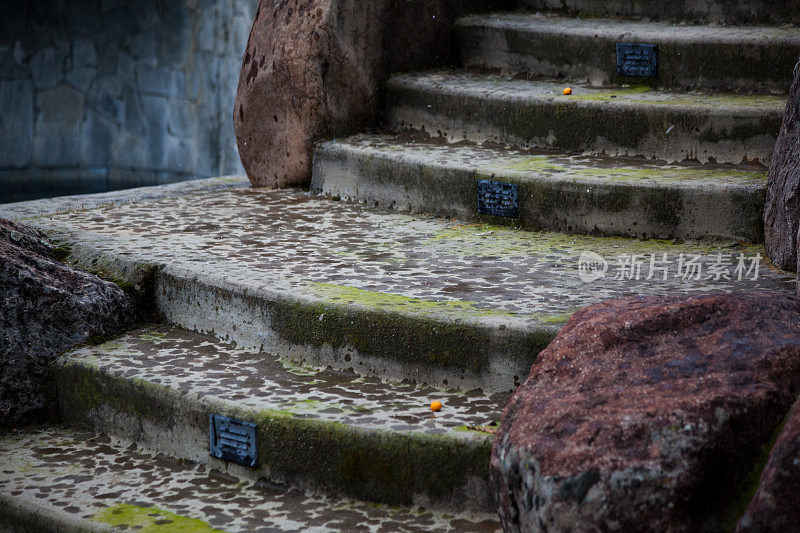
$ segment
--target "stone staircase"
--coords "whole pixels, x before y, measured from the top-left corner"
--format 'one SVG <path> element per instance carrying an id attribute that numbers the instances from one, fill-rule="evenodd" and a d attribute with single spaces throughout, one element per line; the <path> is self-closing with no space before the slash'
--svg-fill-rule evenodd
<path id="1" fill-rule="evenodd" d="M 794 292 L 794 276 L 768 264 L 760 244 L 766 168 L 780 124 L 791 71 L 800 48 L 800 32 L 793 27 L 693 26 L 634 20 L 649 13 L 657 20 L 685 12 L 692 22 L 782 23 L 762 2 L 671 11 L 657 2 L 525 1 L 519 6 L 559 11 L 472 15 L 457 22 L 464 69 L 397 75 L 387 82 L 387 132 L 321 142 L 315 149 L 312 191 L 250 189 L 245 178 L 221 178 L 130 191 L 0 206 L 0 214 L 40 228 L 62 245 L 69 262 L 120 281 L 140 295 L 164 321 L 64 355 L 55 369 L 62 426 L 27 429 L 0 439 L 0 525 L 21 530 L 194 529 L 239 531 L 336 529 L 489 531 L 498 529 L 487 481 L 492 432 L 511 390 L 525 379 L 533 359 L 578 308 L 612 297 L 764 288 Z M 616 43 L 657 44 L 658 78 L 617 76 Z M 584 15 L 628 16 L 631 20 L 597 20 Z M 433 399 L 443 403 L 435 414 L 428 407 Z"/>

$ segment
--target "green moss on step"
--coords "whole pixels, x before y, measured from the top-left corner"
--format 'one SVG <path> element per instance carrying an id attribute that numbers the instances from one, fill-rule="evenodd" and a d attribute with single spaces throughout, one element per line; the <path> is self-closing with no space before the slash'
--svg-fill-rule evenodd
<path id="1" fill-rule="evenodd" d="M 664 183 L 701 180 L 720 180 L 742 182 L 766 183 L 767 173 L 763 171 L 751 171 L 745 170 L 696 167 L 686 167 L 682 168 L 670 167 L 658 168 L 654 167 L 618 166 L 608 167 L 592 166 L 588 162 L 582 165 L 581 161 L 555 159 L 550 156 L 541 155 L 539 156 L 524 156 L 506 160 L 509 162 L 490 166 L 487 172 L 496 169 L 499 173 L 506 170 L 532 172 L 568 172 L 578 178 L 595 179 L 605 179 L 616 182 L 630 182 L 634 183 L 646 180 L 658 181 Z"/>
<path id="2" fill-rule="evenodd" d="M 445 229 L 428 240 L 425 244 L 442 246 L 442 253 L 451 248 L 463 255 L 473 255 L 508 259 L 516 257 L 538 257 L 555 261 L 572 262 L 584 251 L 589 250 L 609 258 L 622 254 L 677 253 L 715 254 L 737 244 L 732 241 L 702 242 L 697 241 L 678 243 L 662 239 L 637 240 L 621 237 L 600 237 L 551 232 L 539 232 L 521 231 L 491 224 L 466 224 Z M 753 255 L 757 253 L 764 255 L 763 248 L 759 246 L 736 246 L 736 252 L 741 251 Z M 673 214 L 669 211 L 659 212 L 658 216 L 667 217 Z M 676 204 L 673 200 L 669 207 L 674 209 Z"/>
<path id="3" fill-rule="evenodd" d="M 538 321 L 545 324 L 558 325 L 567 323 L 571 317 L 573 313 L 571 312 L 565 312 L 567 313 L 553 314 L 541 314 L 537 316 Z"/>
<path id="4" fill-rule="evenodd" d="M 53 249 L 53 256 L 57 261 L 61 262 L 65 262 L 71 254 L 71 246 L 64 244 L 60 244 Z"/>
<path id="5" fill-rule="evenodd" d="M 93 517 L 95 521 L 117 528 L 124 527 L 137 530 L 145 533 L 150 532 L 170 532 L 201 533 L 222 531 L 209 526 L 205 521 L 186 517 L 154 507 L 142 507 L 124 503 L 119 503 L 98 513 Z"/>
<path id="6" fill-rule="evenodd" d="M 604 90 L 584 90 L 580 88 L 573 88 L 573 95 L 556 95 L 556 97 L 564 100 L 583 101 L 618 102 L 623 102 L 632 97 L 634 102 L 651 105 L 686 105 L 691 106 L 698 105 L 719 107 L 724 106 L 746 107 L 753 106 L 768 106 L 785 105 L 783 97 L 766 95 L 742 95 L 738 94 L 730 95 L 721 94 L 679 93 L 660 93 L 664 97 L 657 99 L 639 99 L 634 97 L 653 91 L 650 87 L 642 86 L 634 87 Z"/>
<path id="7" fill-rule="evenodd" d="M 473 438 L 456 438 L 452 435 L 437 435 L 407 432 L 390 433 L 361 431 L 341 423 L 293 417 L 277 416 L 271 412 L 263 412 L 254 417 L 246 417 L 257 423 L 259 430 L 258 447 L 259 463 L 276 468 L 275 473 L 288 480 L 313 477 L 314 485 L 368 500 L 400 505 L 411 505 L 420 494 L 437 501 L 447 501 L 465 487 L 471 478 L 487 479 L 491 439 L 477 432 Z"/>
<path id="8" fill-rule="evenodd" d="M 376 307 L 385 311 L 428 313 L 432 311 L 445 311 L 469 316 L 490 317 L 497 317 L 512 316 L 512 314 L 501 310 L 482 308 L 473 302 L 461 300 L 452 300 L 436 301 L 400 295 L 385 293 L 326 283 L 312 283 L 308 286 L 317 294 L 334 303 L 350 303 L 361 304 L 368 307 Z"/>

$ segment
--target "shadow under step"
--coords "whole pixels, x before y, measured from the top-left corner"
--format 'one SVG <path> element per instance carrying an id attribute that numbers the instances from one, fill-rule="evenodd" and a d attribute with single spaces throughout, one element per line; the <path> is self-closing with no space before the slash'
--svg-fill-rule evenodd
<path id="1" fill-rule="evenodd" d="M 731 238 L 754 242 L 762 241 L 762 217 L 766 185 L 765 172 L 669 165 L 660 166 L 611 158 L 589 157 L 541 151 L 537 152 L 438 142 L 423 135 L 361 135 L 355 137 L 321 143 L 315 148 L 312 189 L 327 195 L 414 212 L 425 212 L 443 216 L 497 223 L 506 221 L 527 229 L 565 231 L 573 233 L 617 235 L 645 238 Z M 497 182 L 510 186 L 517 209 L 510 213 L 488 209 L 483 200 L 494 194 Z"/>

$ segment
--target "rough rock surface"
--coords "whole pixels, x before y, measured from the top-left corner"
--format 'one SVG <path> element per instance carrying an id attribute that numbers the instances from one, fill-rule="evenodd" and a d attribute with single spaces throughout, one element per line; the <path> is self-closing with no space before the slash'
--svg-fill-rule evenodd
<path id="1" fill-rule="evenodd" d="M 51 408 L 50 383 L 48 375 L 49 363 L 62 352 L 97 335 L 107 335 L 136 320 L 137 315 L 134 300 L 116 285 L 65 265 L 55 259 L 53 248 L 38 231 L 0 218 L 0 427 L 23 423 Z"/>
<path id="2" fill-rule="evenodd" d="M 507 531 L 530 530 L 682 531 L 707 528 L 718 529 L 761 450 L 796 397 L 800 381 L 800 298 L 783 293 L 759 291 L 694 297 L 632 298 L 604 302 L 579 311 L 537 360 L 527 381 L 517 390 L 503 415 L 491 459 L 491 478 L 501 518 Z"/>
<path id="3" fill-rule="evenodd" d="M 261 0 L 245 53 L 234 111 L 234 122 L 239 152 L 244 168 L 254 186 L 306 185 L 310 180 L 312 142 L 322 137 L 343 135 L 363 129 L 378 118 L 381 106 L 380 91 L 385 73 L 396 70 L 419 69 L 447 63 L 452 57 L 451 34 L 454 18 L 465 11 L 490 6 L 497 8 L 506 7 L 507 1 L 469 0 L 407 0 L 400 2 L 386 0 Z"/>
<path id="4" fill-rule="evenodd" d="M 759 532 L 770 531 L 781 532 L 796 531 L 800 525 L 800 505 L 798 505 L 798 496 L 800 492 L 800 399 L 795 403 L 787 417 L 786 422 L 772 449 L 767 463 L 762 474 L 758 489 L 745 514 L 739 522 L 737 530 L 744 532 Z"/>
<path id="5" fill-rule="evenodd" d="M 764 214 L 765 228 L 765 244 L 768 255 L 776 265 L 788 270 L 798 270 L 798 230 L 800 218 L 800 69 L 795 66 L 795 79 L 791 86 L 782 125 L 771 160 L 769 174 L 769 184 Z"/>

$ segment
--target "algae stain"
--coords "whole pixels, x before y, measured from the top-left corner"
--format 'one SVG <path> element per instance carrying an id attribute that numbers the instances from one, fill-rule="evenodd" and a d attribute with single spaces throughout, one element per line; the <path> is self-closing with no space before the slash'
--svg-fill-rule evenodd
<path id="1" fill-rule="evenodd" d="M 143 341 L 158 341 L 163 339 L 167 336 L 165 332 L 155 331 L 148 330 L 143 332 L 139 335 L 139 339 Z"/>
<path id="2" fill-rule="evenodd" d="M 308 283 L 309 287 L 320 296 L 332 302 L 343 303 L 354 303 L 396 312 L 430 312 L 434 311 L 454 313 L 468 316 L 489 317 L 503 317 L 514 316 L 513 314 L 505 311 L 480 307 L 475 302 L 464 300 L 447 300 L 437 301 L 367 290 L 327 283 Z"/>
<path id="3" fill-rule="evenodd" d="M 157 532 L 161 531 L 202 533 L 209 532 L 217 532 L 221 531 L 210 526 L 201 520 L 182 516 L 154 507 L 142 507 L 124 503 L 119 503 L 98 513 L 93 517 L 95 521 L 115 527 L 124 526 L 144 532 Z"/>
<path id="4" fill-rule="evenodd" d="M 310 377 L 317 376 L 323 369 L 297 362 L 289 358 L 279 358 L 279 362 L 284 370 L 297 376 Z"/>
<path id="5" fill-rule="evenodd" d="M 604 90 L 591 90 L 584 92 L 577 90 L 570 95 L 557 95 L 555 97 L 563 100 L 596 101 L 604 102 L 627 101 L 627 97 L 632 97 L 637 103 L 668 106 L 673 105 L 706 106 L 730 106 L 781 107 L 785 106 L 785 101 L 783 97 L 768 95 L 736 95 L 689 93 L 684 94 L 678 93 L 655 93 L 650 87 L 644 86 Z M 651 92 L 655 97 L 639 99 L 635 97 Z"/>
<path id="6" fill-rule="evenodd" d="M 438 232 L 424 243 L 438 248 L 437 253 L 453 253 L 463 256 L 495 257 L 507 260 L 514 258 L 532 258 L 545 263 L 556 263 L 577 268 L 577 259 L 581 252 L 589 250 L 610 259 L 622 254 L 649 254 L 654 253 L 712 255 L 718 253 L 744 252 L 753 255 L 757 252 L 765 255 L 759 245 L 743 245 L 731 240 L 674 242 L 661 239 L 640 240 L 623 237 L 601 237 L 553 232 L 526 231 L 489 224 L 466 224 L 447 228 Z"/>
<path id="7" fill-rule="evenodd" d="M 539 321 L 545 324 L 554 325 L 566 324 L 572 316 L 573 312 L 566 312 L 568 313 L 547 314 L 543 314 L 539 316 Z"/>
<path id="8" fill-rule="evenodd" d="M 570 160 L 556 160 L 549 156 L 525 156 L 511 159 L 506 163 L 487 168 L 488 172 L 493 169 L 500 173 L 504 170 L 530 172 L 561 172 L 573 174 L 577 177 L 591 179 L 605 179 L 612 181 L 624 182 L 628 181 L 637 182 L 643 180 L 657 180 L 663 182 L 676 182 L 702 180 L 724 180 L 734 182 L 744 182 L 763 183 L 768 175 L 762 171 L 757 171 L 721 168 L 663 167 L 653 167 L 617 166 L 611 167 L 591 166 L 591 162 L 578 161 Z"/>

